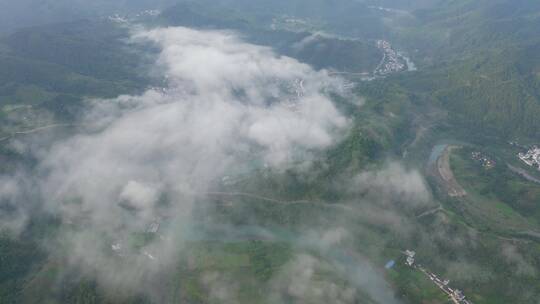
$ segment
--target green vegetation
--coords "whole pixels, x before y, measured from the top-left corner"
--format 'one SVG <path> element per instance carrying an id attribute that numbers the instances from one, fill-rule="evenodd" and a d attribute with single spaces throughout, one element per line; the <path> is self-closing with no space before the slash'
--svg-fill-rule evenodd
<path id="1" fill-rule="evenodd" d="M 367 5 L 358 1 L 345 1 L 331 2 L 323 0 L 306 1 L 302 0 L 280 0 L 274 1 L 258 0 L 254 1 L 244 0 L 223 0 L 215 1 L 207 0 L 201 1 L 183 0 L 178 4 L 165 11 L 163 15 L 168 21 L 179 22 L 187 26 L 244 29 L 260 28 L 264 27 L 268 28 L 275 17 L 289 16 L 306 20 L 311 24 L 318 24 L 322 25 L 318 30 L 335 33 L 351 37 L 356 37 L 364 39 L 377 39 L 384 35 L 385 27 L 378 12 L 367 8 Z"/>
<path id="2" fill-rule="evenodd" d="M 213 2 L 209 4 L 202 1 L 198 3 L 187 1 L 165 11 L 162 15 L 162 23 L 204 28 L 225 28 L 237 30 L 247 37 L 248 42 L 272 47 L 280 54 L 290 56 L 309 64 L 318 69 L 324 68 L 341 71 L 352 72 L 372 72 L 380 61 L 382 55 L 373 42 L 357 39 L 347 39 L 320 33 L 325 26 L 310 29 L 300 28 L 296 30 L 273 28 L 272 23 L 276 22 L 276 18 L 282 18 L 287 11 L 282 9 L 285 3 L 276 4 L 265 1 L 258 4 L 248 1 L 243 5 L 238 1 L 221 1 L 228 3 Z M 325 21 L 311 19 L 316 15 L 298 16 L 297 22 L 307 22 L 324 23 Z M 301 10 L 300 5 L 286 2 L 286 4 Z M 270 8 L 263 10 L 263 4 L 281 9 L 277 10 Z M 256 8 L 258 13 L 252 12 Z M 313 7 L 310 5 L 302 8 Z M 261 16 L 260 12 L 265 12 Z"/>
<path id="3" fill-rule="evenodd" d="M 466 189 L 471 195 L 472 203 L 486 205 L 487 208 L 481 213 L 485 216 L 494 215 L 499 220 L 490 220 L 490 222 L 499 224 L 508 223 L 502 226 L 506 229 L 511 228 L 515 226 L 530 223 L 531 227 L 537 227 L 540 223 L 540 185 L 525 180 L 521 177 L 509 170 L 503 161 L 499 162 L 494 168 L 487 169 L 478 162 L 472 159 L 471 154 L 474 148 L 464 148 L 452 155 L 451 160 L 452 168 L 457 179 Z"/>
<path id="4" fill-rule="evenodd" d="M 443 294 L 421 273 L 403 265 L 401 251 L 408 248 L 418 251 L 418 261 L 462 290 L 475 304 L 536 303 L 539 292 L 540 244 L 530 233 L 540 228 L 540 186 L 523 179 L 507 168 L 515 156 L 500 144 L 517 137 L 532 142 L 540 140 L 540 35 L 540 5 L 532 1 L 512 0 L 401 1 L 396 7 L 413 10 L 398 17 L 366 7 L 370 5 L 388 5 L 388 1 L 286 1 L 208 0 L 195 2 L 185 1 L 167 10 L 151 24 L 235 29 L 250 42 L 273 47 L 279 54 L 294 57 L 319 69 L 355 72 L 372 71 L 382 56 L 372 40 L 389 37 L 409 52 L 421 70 L 363 82 L 351 75 L 345 77 L 356 85 L 352 101 L 334 95 L 335 104 L 351 119 L 352 128 L 337 145 L 319 154 L 309 163 L 282 172 L 260 169 L 244 173 L 234 185 L 223 186 L 220 190 L 254 194 L 258 196 L 215 197 L 210 205 L 212 216 L 201 220 L 244 227 L 256 224 L 273 231 L 278 240 L 250 236 L 233 241 L 189 241 L 174 268 L 159 279 L 161 303 L 220 303 L 211 285 L 216 278 L 233 284 L 223 287 L 235 295 L 236 303 L 265 303 L 275 281 L 298 254 L 311 254 L 325 266 L 315 272 L 318 281 L 333 281 L 340 287 L 348 285 L 342 274 L 308 245 L 295 243 L 296 232 L 345 226 L 352 232 L 343 248 L 368 258 L 382 274 L 382 267 L 390 258 L 399 262 L 384 274 L 404 303 L 447 303 Z M 157 80 L 147 79 L 146 58 L 139 53 L 154 51 L 127 44 L 128 30 L 103 20 L 76 22 L 21 30 L 0 39 L 0 137 L 53 122 L 71 121 L 83 109 L 85 97 L 109 97 L 140 91 Z M 54 219 L 28 227 L 21 240 L 0 237 L 0 303 L 150 303 L 156 300 L 140 294 L 112 294 L 90 275 L 66 276 L 66 256 L 46 256 L 35 242 L 53 233 L 59 224 Z M 383 196 L 382 202 L 366 188 L 360 194 L 347 192 L 357 174 L 381 168 L 387 160 L 402 159 L 407 166 L 429 169 L 425 164 L 433 145 L 449 140 L 463 141 L 470 145 L 451 153 L 451 167 L 458 182 L 466 189 L 468 196 L 453 199 L 437 191 L 437 181 L 429 180 L 434 195 L 424 207 L 410 207 L 399 198 Z M 0 172 L 5 173 L 32 166 L 33 162 L 16 148 L 0 144 Z M 134 251 L 142 249 L 156 237 L 144 232 L 131 235 L 127 242 Z M 470 157 L 476 148 L 492 156 L 498 164 L 489 170 Z M 360 290 L 355 296 L 372 303 Z M 272 31 L 273 21 L 286 22 Z"/>
<path id="5" fill-rule="evenodd" d="M 403 265 L 403 260 L 402 263 L 397 265 L 396 269 L 389 271 L 389 275 L 394 282 L 396 282 L 396 286 L 397 292 L 413 303 L 422 303 L 428 299 L 429 299 L 430 303 L 448 303 L 448 299 L 429 279 L 421 272 Z"/>
<path id="6" fill-rule="evenodd" d="M 35 270 L 34 268 L 43 257 L 43 253 L 41 253 L 36 244 L 31 241 L 25 240 L 12 240 L 9 236 L 1 235 L 0 240 L 0 303 L 17 303 L 23 291 L 25 278 Z"/>
<path id="7" fill-rule="evenodd" d="M 411 49 L 419 50 L 414 55 L 415 61 L 424 68 L 413 77 L 408 77 L 400 82 L 411 92 L 428 95 L 436 102 L 449 111 L 450 117 L 456 125 L 473 129 L 480 133 L 510 138 L 518 136 L 538 137 L 540 130 L 537 117 L 540 112 L 540 105 L 538 80 L 539 62 L 536 55 L 539 48 L 538 30 L 540 22 L 539 4 L 533 1 L 511 1 L 507 0 L 483 1 L 458 0 L 442 2 L 429 8 L 414 12 L 414 21 L 397 28 L 396 37 Z"/>
<path id="8" fill-rule="evenodd" d="M 22 30 L 0 39 L 0 105 L 32 105 L 56 115 L 57 119 L 69 119 L 81 109 L 81 101 L 87 97 L 113 97 L 118 95 L 141 90 L 149 81 L 144 72 L 144 58 L 138 54 L 136 47 L 128 46 L 125 40 L 129 35 L 127 30 L 107 21 L 98 22 L 81 21 L 65 24 L 60 24 Z"/>

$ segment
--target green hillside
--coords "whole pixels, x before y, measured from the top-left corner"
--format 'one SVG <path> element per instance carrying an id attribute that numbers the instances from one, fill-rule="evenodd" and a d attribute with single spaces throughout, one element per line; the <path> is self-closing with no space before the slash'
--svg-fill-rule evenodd
<path id="1" fill-rule="evenodd" d="M 416 50 L 414 57 L 423 68 L 416 76 L 407 78 L 403 82 L 407 89 L 419 93 L 428 95 L 447 110 L 457 125 L 465 125 L 487 135 L 495 135 L 509 138 L 518 136 L 537 137 L 540 133 L 539 124 L 536 118 L 540 112 L 539 77 L 540 63 L 538 53 L 540 46 L 538 33 L 540 32 L 540 3 L 532 1 L 475 1 L 458 0 L 442 2 L 439 6 L 415 11 L 415 23 L 397 28 L 397 34 L 408 47 Z"/>
<path id="2" fill-rule="evenodd" d="M 92 22 L 83 20 L 78 22 L 57 24 L 48 26 L 24 29 L 0 38 L 0 106 L 13 105 L 28 105 L 40 107 L 59 115 L 58 118 L 67 118 L 79 109 L 81 100 L 87 97 L 113 97 L 118 95 L 141 90 L 149 81 L 145 71 L 145 58 L 138 53 L 137 49 L 128 45 L 126 41 L 128 31 L 110 22 Z"/>
<path id="3" fill-rule="evenodd" d="M 19 29 L 0 37 L 0 304 L 24 303 L 77 304 L 223 303 L 274 304 L 290 303 L 449 304 L 448 296 L 425 274 L 426 269 L 450 280 L 452 288 L 460 288 L 474 304 L 537 304 L 540 293 L 540 184 L 511 170 L 514 165 L 536 177 L 539 173 L 515 157 L 524 147 L 507 143 L 516 140 L 525 145 L 540 142 L 540 2 L 520 0 L 182 0 L 140 24 L 145 27 L 182 26 L 208 30 L 234 30 L 243 41 L 271 48 L 278 56 L 290 56 L 319 70 L 326 69 L 341 78 L 344 94 L 323 91 L 349 123 L 334 145 L 305 152 L 299 148 L 300 160 L 283 167 L 273 167 L 258 157 L 259 147 L 246 143 L 225 152 L 223 163 L 235 163 L 228 176 L 215 176 L 200 190 L 190 184 L 207 162 L 206 151 L 188 166 L 186 176 L 170 178 L 165 172 L 149 172 L 149 181 L 164 180 L 160 187 L 132 191 L 155 204 L 156 214 L 139 215 L 138 205 L 130 205 L 131 188 L 121 186 L 109 203 L 87 210 L 78 192 L 44 198 L 50 189 L 39 180 L 50 171 L 59 175 L 60 189 L 101 176 L 108 183 L 108 176 L 99 173 L 101 157 L 109 153 L 128 160 L 150 142 L 154 150 L 144 157 L 145 164 L 160 171 L 161 161 L 178 158 L 175 170 L 183 171 L 184 157 L 175 146 L 190 145 L 205 138 L 182 137 L 183 129 L 135 117 L 158 131 L 145 133 L 134 146 L 117 148 L 123 138 L 108 137 L 100 151 L 85 151 L 79 155 L 98 158 L 66 180 L 71 162 L 87 162 L 58 152 L 60 170 L 54 171 L 42 162 L 59 141 L 78 131 L 78 116 L 87 109 L 87 98 L 111 98 L 124 94 L 136 95 L 151 86 L 162 87 L 164 82 L 152 68 L 158 49 L 130 41 L 130 26 L 98 18 Z M 390 55 L 377 47 L 377 39 L 389 41 L 398 53 L 411 58 L 419 69 L 392 71 L 384 76 L 373 73 Z M 18 235 L 3 233 L 4 222 L 10 226 L 18 211 L 28 214 Z M 69 145 L 100 144 L 100 130 L 90 130 Z M 202 117 L 201 137 L 220 128 L 219 117 Z M 105 214 L 118 207 L 123 218 L 94 223 L 93 213 Z M 67 126 L 67 132 L 24 133 L 56 124 Z M 494 159 L 496 166 L 486 166 L 472 156 L 478 150 Z M 104 168 L 105 172 L 138 176 L 139 167 L 125 172 L 121 161 L 118 168 Z M 97 248 L 88 259 L 74 259 L 73 249 Z M 285 119 L 296 112 L 293 95 L 291 103 L 278 109 Z M 406 266 L 404 250 L 416 250 L 416 267 Z M 24 188 L 30 193 L 12 194 L 25 175 L 33 177 Z M 190 202 L 189 211 L 170 208 L 175 199 Z M 237 128 L 221 137 L 209 149 L 220 149 L 220 140 L 237 136 Z M 174 120 L 192 119 L 181 110 L 168 113 Z M 98 11 L 109 12 L 118 6 L 97 1 Z M 230 96 L 258 96 L 258 92 L 244 92 L 242 86 Z M 147 7 L 147 0 L 138 0 L 128 12 Z M 110 288 L 109 282 L 119 283 L 124 274 L 127 288 Z M 159 138 L 160 132 L 173 132 L 182 139 Z M 158 116 L 170 100 L 165 98 L 153 115 Z M 464 195 L 453 195 L 449 187 L 463 187 Z M 235 152 L 237 147 L 243 153 L 236 169 Z M 137 121 L 111 126 L 130 129 Z M 109 233 L 118 219 L 120 233 Z M 152 221 L 149 228 L 132 219 Z M 62 201 L 48 211 L 48 201 Z M 320 109 L 307 109 L 308 114 L 319 115 Z M 72 236 L 89 237 L 76 243 Z M 119 136 L 139 136 L 125 131 Z"/>

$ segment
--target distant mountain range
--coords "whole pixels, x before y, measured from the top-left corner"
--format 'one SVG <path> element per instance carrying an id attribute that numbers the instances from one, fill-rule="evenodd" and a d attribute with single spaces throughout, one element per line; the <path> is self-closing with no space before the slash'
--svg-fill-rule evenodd
<path id="1" fill-rule="evenodd" d="M 80 19 L 106 15 L 118 12 L 124 13 L 131 12 L 135 12 L 147 9 L 158 9 L 172 4 L 177 1 L 171 0 L 122 0 L 116 1 L 98 0 L 94 1 L 78 0 L 24 0 L 18 1 L 4 0 L 0 0 L 0 33 L 10 32 L 18 28 L 30 26 L 41 25 L 49 23 L 71 21 Z"/>
<path id="2" fill-rule="evenodd" d="M 426 68 L 408 85 L 411 90 L 426 93 L 436 98 L 458 122 L 474 127 L 480 132 L 501 136 L 526 136 L 537 137 L 540 132 L 540 122 L 537 118 L 540 113 L 540 56 L 540 2 L 523 0 L 512 1 L 506 0 L 473 0 L 446 1 L 435 7 L 414 12 L 415 22 L 399 29 L 404 43 L 417 50 L 415 59 Z"/>

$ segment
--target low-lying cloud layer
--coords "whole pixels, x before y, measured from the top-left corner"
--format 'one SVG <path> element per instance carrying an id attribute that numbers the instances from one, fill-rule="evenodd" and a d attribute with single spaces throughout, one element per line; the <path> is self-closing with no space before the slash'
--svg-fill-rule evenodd
<path id="1" fill-rule="evenodd" d="M 33 178 L 26 177 L 35 183 L 25 191 L 38 191 L 46 210 L 58 216 L 69 229 L 63 229 L 61 239 L 73 265 L 82 265 L 84 270 L 96 275 L 109 285 L 131 287 L 142 277 L 160 269 L 175 259 L 182 245 L 197 197 L 206 192 L 230 170 L 249 162 L 283 170 L 293 162 L 309 160 L 310 153 L 331 146 L 348 126 L 348 120 L 337 111 L 326 92 L 340 90 L 340 81 L 288 57 L 280 57 L 267 48 L 245 43 L 231 32 L 201 31 L 184 28 L 161 28 L 135 33 L 134 40 L 144 43 L 153 43 L 161 49 L 155 69 L 161 71 L 168 81 L 168 87 L 150 89 L 138 96 L 121 96 L 115 99 L 90 101 L 92 105 L 82 122 L 90 127 L 85 132 L 55 144 L 50 150 L 38 152 L 38 166 Z M 141 245 L 133 236 L 153 229 L 152 225 L 165 221 L 174 229 L 163 229 L 162 236 Z M 17 185 L 4 182 L 0 191 L 4 200 L 15 201 L 21 196 Z M 118 256 L 130 262 L 117 264 Z"/>

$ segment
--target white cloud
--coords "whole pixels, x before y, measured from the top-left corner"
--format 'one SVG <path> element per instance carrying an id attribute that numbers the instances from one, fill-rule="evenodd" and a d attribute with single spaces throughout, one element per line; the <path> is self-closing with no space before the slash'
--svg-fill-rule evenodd
<path id="1" fill-rule="evenodd" d="M 363 172 L 354 179 L 352 188 L 354 193 L 360 193 L 365 195 L 369 198 L 372 196 L 377 198 L 375 202 L 384 205 L 400 203 L 407 205 L 400 206 L 406 209 L 412 209 L 429 205 L 430 201 L 430 194 L 427 188 L 424 180 L 421 174 L 416 170 L 408 170 L 397 162 L 390 162 L 383 170 Z"/>
<path id="2" fill-rule="evenodd" d="M 528 261 L 526 259 L 519 251 L 517 247 L 511 244 L 503 244 L 501 254 L 508 264 L 514 267 L 515 273 L 522 276 L 531 277 L 537 277 L 537 269 Z"/>
<path id="3" fill-rule="evenodd" d="M 24 191 L 22 190 L 25 183 L 24 176 L 17 175 L 12 177 L 0 177 L 0 230 L 6 230 L 16 234 L 20 233 L 24 227 L 28 219 L 28 215 L 26 213 L 27 206 L 22 203 L 26 199 Z"/>
<path id="4" fill-rule="evenodd" d="M 325 149 L 336 142 L 348 125 L 347 119 L 338 112 L 326 92 L 340 89 L 340 80 L 328 76 L 325 71 L 317 72 L 291 58 L 277 56 L 270 49 L 245 43 L 232 32 L 201 31 L 184 28 L 161 28 L 136 33 L 134 37 L 137 41 L 155 43 L 161 50 L 155 66 L 168 77 L 167 89 L 150 89 L 139 96 L 123 96 L 113 99 L 91 101 L 92 106 L 83 119 L 85 125 L 91 125 L 86 132 L 57 143 L 49 151 L 39 151 L 38 184 L 47 209 L 65 221 L 85 228 L 67 230 L 62 238 L 70 251 L 70 259 L 74 265 L 85 265 L 110 285 L 132 285 L 123 280 L 127 275 L 134 282 L 142 273 L 156 271 L 173 258 L 181 246 L 183 230 L 190 223 L 196 196 L 207 192 L 227 171 L 252 159 L 257 159 L 275 168 L 287 168 L 294 160 L 306 160 L 311 151 Z M 117 257 L 110 253 L 111 243 L 118 242 L 126 249 L 134 232 L 144 232 L 157 218 L 172 221 L 172 229 L 162 238 L 157 238 L 124 255 L 125 263 L 116 263 Z M 159 203 L 163 194 L 167 203 Z"/>
<path id="5" fill-rule="evenodd" d="M 283 267 L 283 273 L 278 274 L 274 279 L 272 283 L 273 292 L 270 298 L 270 303 L 284 303 L 288 302 L 295 303 L 354 303 L 359 299 L 358 291 L 355 287 L 346 285 L 335 281 L 335 278 L 327 273 L 333 270 L 332 266 L 308 254 L 299 254 L 289 263 Z M 323 276 L 319 273 L 325 273 Z"/>

